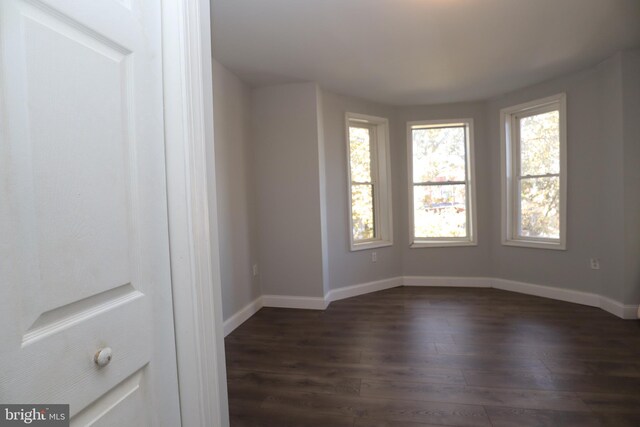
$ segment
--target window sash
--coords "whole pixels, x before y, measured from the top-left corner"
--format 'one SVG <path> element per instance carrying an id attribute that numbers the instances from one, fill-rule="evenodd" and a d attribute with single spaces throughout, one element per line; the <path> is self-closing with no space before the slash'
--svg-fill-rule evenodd
<path id="1" fill-rule="evenodd" d="M 452 241 L 469 242 L 471 233 L 470 226 L 471 228 L 470 218 L 469 185 L 468 181 L 447 181 L 445 182 L 437 182 L 415 183 L 414 182 L 413 187 L 425 186 L 436 187 L 440 186 L 441 187 L 456 185 L 465 185 L 465 236 L 416 236 L 415 217 L 415 206 L 413 206 L 414 213 L 413 215 L 414 223 L 412 223 L 414 240 L 418 242 L 445 241 Z M 414 193 L 412 190 L 412 197 Z"/>
<path id="2" fill-rule="evenodd" d="M 411 148 L 409 161 L 411 164 L 410 172 L 411 192 L 410 198 L 411 208 L 411 232 L 412 244 L 432 244 L 436 245 L 440 243 L 445 245 L 448 243 L 471 243 L 475 244 L 475 238 L 473 234 L 473 206 L 472 204 L 474 195 L 471 183 L 472 167 L 470 157 L 472 140 L 471 142 L 470 127 L 471 121 L 438 123 L 408 124 L 410 131 L 410 143 Z M 449 128 L 464 128 L 464 166 L 465 180 L 431 181 L 415 181 L 413 173 L 414 151 L 415 153 L 414 131 L 424 129 L 446 129 Z M 417 236 L 416 233 L 414 195 L 415 193 L 414 188 L 422 186 L 451 186 L 454 185 L 464 185 L 465 195 L 465 236 L 456 237 L 436 236 Z"/>
<path id="3" fill-rule="evenodd" d="M 416 125 L 411 127 L 411 135 L 412 153 L 416 152 L 415 151 L 414 137 L 413 136 L 415 131 L 427 129 L 455 129 L 462 128 L 464 133 L 464 151 L 465 169 L 464 167 L 465 175 L 465 180 L 467 180 L 468 174 L 468 126 L 465 124 L 453 124 L 441 123 L 443 124 L 423 125 Z M 432 183 L 436 184 L 447 183 L 454 183 L 459 181 L 415 181 L 412 173 L 411 179 L 414 185 L 419 184 L 427 184 Z M 413 157 L 411 160 L 413 166 Z"/>
<path id="4" fill-rule="evenodd" d="M 416 186 L 428 186 L 449 185 L 467 185 L 468 181 L 464 180 L 466 181 L 434 181 L 414 182 L 413 185 Z"/>
<path id="5" fill-rule="evenodd" d="M 352 182 L 350 190 L 353 200 L 354 187 L 360 186 L 371 187 L 372 207 L 373 236 L 374 237 L 361 239 L 357 239 L 354 233 L 353 226 L 351 230 L 353 241 L 358 243 L 369 242 L 375 241 L 380 239 L 377 225 L 378 223 L 375 206 L 376 204 L 376 193 L 377 187 L 374 183 L 368 182 L 369 183 L 359 182 Z M 351 212 L 352 218 L 352 225 L 353 223 L 353 211 Z"/>
<path id="6" fill-rule="evenodd" d="M 560 111 L 559 106 L 554 103 L 552 104 L 544 105 L 539 107 L 530 109 L 518 114 L 513 114 L 513 142 L 514 146 L 513 151 L 514 158 L 513 159 L 513 165 L 515 170 L 514 175 L 517 178 L 529 176 L 534 177 L 539 175 L 522 175 L 521 170 L 521 120 L 530 117 L 556 111 Z M 548 173 L 546 174 L 540 174 L 540 176 L 549 175 Z M 561 126 L 559 122 L 559 127 Z"/>
<path id="7" fill-rule="evenodd" d="M 566 106 L 564 93 L 513 107 L 506 108 L 501 111 L 502 118 L 503 158 L 503 244 L 562 250 L 566 249 Z M 521 120 L 529 117 L 551 112 L 556 110 L 559 115 L 559 172 L 552 172 L 533 174 L 521 174 Z M 543 178 L 557 178 L 559 185 L 558 215 L 559 223 L 559 237 L 536 237 L 523 235 L 521 231 L 523 218 L 522 212 L 521 185 L 523 181 Z"/>
<path id="8" fill-rule="evenodd" d="M 350 251 L 358 251 L 389 246 L 393 244 L 392 190 L 391 179 L 390 150 L 389 123 L 388 119 L 359 113 L 345 112 L 345 130 L 346 166 L 347 178 L 345 185 L 348 197 L 347 212 L 349 224 L 348 238 Z M 353 203 L 354 198 L 352 193 L 354 185 L 372 185 L 372 196 L 373 212 L 369 211 L 369 205 L 363 212 L 371 212 L 374 223 L 375 239 L 355 239 L 354 226 L 354 213 L 360 210 L 361 205 L 356 205 L 355 211 Z M 352 175 L 351 162 L 351 144 L 350 131 L 353 127 L 370 129 L 370 168 L 371 174 L 368 178 L 365 174 Z M 358 237 L 364 237 L 359 232 Z"/>
<path id="9" fill-rule="evenodd" d="M 353 187 L 357 185 L 371 185 L 372 203 L 373 233 L 373 238 L 359 239 L 355 237 L 353 226 L 350 231 L 353 243 L 362 243 L 373 242 L 381 239 L 378 221 L 379 212 L 378 180 L 378 157 L 377 153 L 378 149 L 376 126 L 371 124 L 353 121 L 349 121 L 348 126 L 349 131 L 353 128 L 367 129 L 369 133 L 369 163 L 370 181 L 357 181 L 351 180 L 350 191 L 353 196 Z M 352 173 L 351 163 L 351 148 L 349 148 L 349 163 L 350 177 Z M 353 224 L 353 206 L 350 206 L 351 224 Z"/>
<path id="10" fill-rule="evenodd" d="M 516 220 L 514 223 L 515 228 L 513 231 L 513 235 L 520 239 L 543 242 L 554 241 L 559 241 L 560 237 L 556 238 L 548 237 L 526 236 L 522 234 L 522 222 L 523 218 L 522 209 L 522 181 L 530 180 L 534 180 L 542 178 L 556 178 L 561 179 L 560 173 L 554 173 L 556 174 L 529 175 L 516 177 L 518 182 L 514 189 L 515 193 L 516 206 L 515 207 Z"/>
<path id="11" fill-rule="evenodd" d="M 532 174 L 522 175 L 521 168 L 521 159 L 522 155 L 521 148 L 522 144 L 521 133 L 521 121 L 522 119 L 555 111 L 559 111 L 559 106 L 554 103 L 533 108 L 519 114 L 514 114 L 514 151 L 514 166 L 515 170 L 514 177 L 513 193 L 512 197 L 514 201 L 513 213 L 515 217 L 513 222 L 512 236 L 519 240 L 527 240 L 541 242 L 559 242 L 561 238 L 547 237 L 527 236 L 522 233 L 523 214 L 522 211 L 522 195 L 521 184 L 522 180 L 555 177 L 561 178 L 560 172 L 556 173 Z"/>

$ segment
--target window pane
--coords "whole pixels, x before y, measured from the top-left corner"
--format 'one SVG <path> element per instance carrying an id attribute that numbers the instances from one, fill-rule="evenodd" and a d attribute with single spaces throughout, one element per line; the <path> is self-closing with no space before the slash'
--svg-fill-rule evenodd
<path id="1" fill-rule="evenodd" d="M 358 240 L 373 239 L 375 236 L 373 198 L 373 185 L 368 184 L 351 185 L 352 211 L 353 233 L 353 239 Z"/>
<path id="2" fill-rule="evenodd" d="M 520 119 L 520 149 L 521 175 L 538 175 L 550 173 L 554 174 L 559 173 L 560 157 L 559 112 L 558 110 L 527 117 Z"/>
<path id="3" fill-rule="evenodd" d="M 465 201 L 466 193 L 464 184 L 458 185 L 444 185 L 414 186 L 414 213 L 415 237 L 431 238 L 436 237 L 466 237 L 466 206 Z"/>
<path id="4" fill-rule="evenodd" d="M 520 205 L 521 221 L 519 235 L 523 237 L 556 238 L 560 238 L 559 229 L 560 217 L 559 213 L 560 199 L 559 182 L 559 177 L 546 177 L 542 178 L 532 178 L 522 179 L 520 183 Z"/>
<path id="5" fill-rule="evenodd" d="M 449 181 L 465 181 L 466 174 L 465 161 L 465 127 L 451 127 L 420 129 L 413 129 L 412 133 L 413 145 L 413 179 L 416 183 L 432 181 L 438 182 Z"/>
<path id="6" fill-rule="evenodd" d="M 368 128 L 354 127 L 349 127 L 350 145 L 350 157 L 351 179 L 354 182 L 371 182 L 371 156 L 370 131 Z"/>

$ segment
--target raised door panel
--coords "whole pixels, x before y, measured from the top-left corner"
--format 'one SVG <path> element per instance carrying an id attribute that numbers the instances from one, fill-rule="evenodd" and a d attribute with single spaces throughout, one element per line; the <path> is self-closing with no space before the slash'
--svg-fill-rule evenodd
<path id="1" fill-rule="evenodd" d="M 30 167 L 20 171 L 25 189 L 32 178 L 32 201 L 26 201 L 25 210 L 34 216 L 34 245 L 28 249 L 38 267 L 37 286 L 28 286 L 23 290 L 36 293 L 28 299 L 39 303 L 29 305 L 31 317 L 127 284 L 140 287 L 134 268 L 137 264 L 138 246 L 135 240 L 137 187 L 131 180 L 135 175 L 135 140 L 130 128 L 135 125 L 130 116 L 132 105 L 130 64 L 132 53 L 97 36 L 36 9 L 22 15 L 29 128 Z"/>

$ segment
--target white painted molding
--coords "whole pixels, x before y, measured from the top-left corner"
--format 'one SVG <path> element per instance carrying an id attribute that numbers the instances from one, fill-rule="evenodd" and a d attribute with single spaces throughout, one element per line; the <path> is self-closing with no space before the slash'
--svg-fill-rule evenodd
<path id="1" fill-rule="evenodd" d="M 262 302 L 264 307 L 289 308 L 300 309 L 304 309 L 325 310 L 328 304 L 324 297 L 306 297 L 292 296 L 270 295 L 262 295 Z"/>
<path id="2" fill-rule="evenodd" d="M 357 113 L 345 112 L 345 140 L 347 157 L 346 161 L 349 216 L 349 230 L 353 230 L 353 220 L 351 194 L 352 180 L 351 176 L 350 143 L 350 127 L 355 123 L 366 124 L 373 127 L 375 136 L 371 141 L 374 148 L 371 152 L 372 161 L 371 166 L 372 179 L 378 183 L 374 188 L 374 200 L 375 234 L 378 239 L 368 242 L 360 242 L 354 241 L 353 233 L 349 232 L 350 251 L 358 251 L 393 245 L 392 177 L 391 172 L 389 127 L 389 119 Z"/>
<path id="3" fill-rule="evenodd" d="M 619 302 L 597 294 L 561 288 L 502 279 L 494 278 L 492 287 L 499 289 L 531 295 L 585 305 L 600 308 L 614 315 L 623 319 L 638 319 L 636 311 L 639 306 L 633 305 L 625 305 Z"/>
<path id="4" fill-rule="evenodd" d="M 615 315 L 622 318 L 623 319 L 632 320 L 636 320 L 640 318 L 640 305 L 622 305 L 622 316 L 620 316 L 615 313 L 611 313 Z"/>
<path id="5" fill-rule="evenodd" d="M 406 122 L 407 174 L 408 214 L 409 247 L 413 249 L 424 248 L 477 246 L 477 218 L 475 160 L 475 135 L 473 118 L 460 118 L 456 119 L 428 120 L 412 121 Z M 414 209 L 414 182 L 413 161 L 413 130 L 419 128 L 438 127 L 444 125 L 463 125 L 465 129 L 465 163 L 466 179 L 460 184 L 464 184 L 467 197 L 465 197 L 466 203 L 465 213 L 466 217 L 466 236 L 457 238 L 433 238 L 419 237 L 415 236 Z"/>
<path id="6" fill-rule="evenodd" d="M 251 317 L 263 307 L 263 297 L 261 296 L 248 304 L 233 315 L 228 319 L 224 321 L 224 333 L 225 337 L 247 320 Z"/>
<path id="7" fill-rule="evenodd" d="M 503 245 L 536 248 L 551 250 L 566 250 L 567 152 L 566 93 L 560 93 L 555 95 L 500 109 L 501 166 L 501 239 Z M 560 153 L 560 168 L 559 172 L 560 188 L 560 211 L 559 215 L 560 229 L 560 235 L 558 239 L 549 239 L 541 238 L 535 239 L 518 236 L 516 231 L 517 215 L 517 171 L 518 143 L 514 131 L 517 127 L 517 118 L 521 113 L 536 114 L 557 110 L 559 111 Z"/>
<path id="8" fill-rule="evenodd" d="M 394 277 L 373 282 L 365 283 L 332 290 L 327 293 L 324 298 L 318 297 L 301 297 L 270 295 L 262 296 L 255 299 L 230 317 L 224 323 L 224 333 L 226 337 L 229 334 L 252 316 L 263 307 L 270 307 L 325 310 L 330 302 L 342 299 L 386 289 L 402 286 L 402 277 Z"/>
<path id="9" fill-rule="evenodd" d="M 640 306 L 636 305 L 625 305 L 616 301 L 606 297 L 600 296 L 599 299 L 599 307 L 604 310 L 614 315 L 623 319 L 638 319 L 640 316 Z"/>
<path id="10" fill-rule="evenodd" d="M 208 196 L 207 168 L 215 168 L 214 159 L 207 156 L 207 145 L 213 145 L 213 115 L 209 0 L 162 0 L 162 44 L 167 187 L 171 269 L 181 420 L 182 427 L 209 426 L 228 427 L 229 423 L 221 298 L 221 290 L 215 192 L 214 182 L 211 201 Z M 212 212 L 210 223 L 209 208 Z"/>
<path id="11" fill-rule="evenodd" d="M 396 287 L 402 286 L 403 282 L 402 277 L 396 277 L 387 279 L 339 288 L 330 290 L 325 297 L 327 304 L 333 301 L 339 300 L 356 296 L 369 293 Z"/>
<path id="12" fill-rule="evenodd" d="M 626 305 L 611 299 L 596 294 L 562 288 L 497 278 L 483 277 L 444 277 L 422 276 L 403 276 L 403 286 L 466 287 L 474 287 L 493 288 L 530 295 L 542 297 L 600 308 L 623 319 L 638 319 L 638 305 Z"/>
<path id="13" fill-rule="evenodd" d="M 474 287 L 487 288 L 492 287 L 492 279 L 484 277 L 449 277 L 427 276 L 403 276 L 402 281 L 404 286 L 414 286 L 437 287 Z"/>
<path id="14" fill-rule="evenodd" d="M 528 283 L 504 279 L 494 278 L 492 287 L 498 289 L 526 294 L 585 305 L 599 307 L 599 296 L 595 294 L 549 286 Z"/>

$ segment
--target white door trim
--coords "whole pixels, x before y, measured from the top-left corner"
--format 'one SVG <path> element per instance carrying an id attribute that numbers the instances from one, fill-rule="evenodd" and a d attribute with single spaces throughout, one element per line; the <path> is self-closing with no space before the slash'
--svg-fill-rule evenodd
<path id="1" fill-rule="evenodd" d="M 216 212 L 216 199 L 209 200 L 207 194 L 207 169 L 216 166 L 213 158 L 207 159 L 205 147 L 213 141 L 213 112 L 209 0 L 162 0 L 164 98 L 168 205 L 172 286 L 182 426 L 229 426 L 224 352 L 217 222 L 209 224 L 209 210 Z"/>

